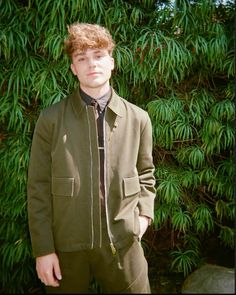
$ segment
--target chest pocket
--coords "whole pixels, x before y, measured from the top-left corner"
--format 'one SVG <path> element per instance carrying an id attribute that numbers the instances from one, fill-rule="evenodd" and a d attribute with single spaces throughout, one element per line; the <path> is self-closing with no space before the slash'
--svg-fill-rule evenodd
<path id="1" fill-rule="evenodd" d="M 75 179 L 73 178 L 59 178 L 53 177 L 52 180 L 52 194 L 56 196 L 66 196 L 73 197 L 74 193 L 74 185 Z"/>

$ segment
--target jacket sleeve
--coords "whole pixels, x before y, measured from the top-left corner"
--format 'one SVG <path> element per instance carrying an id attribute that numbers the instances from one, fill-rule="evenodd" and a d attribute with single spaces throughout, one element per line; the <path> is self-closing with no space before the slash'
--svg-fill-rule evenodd
<path id="1" fill-rule="evenodd" d="M 27 194 L 27 203 L 29 227 L 32 245 L 33 255 L 36 257 L 46 255 L 55 251 L 52 230 L 52 210 L 51 187 L 51 144 L 53 129 L 53 125 L 49 117 L 44 115 L 41 113 L 36 124 L 33 137 L 28 171 Z"/>
<path id="2" fill-rule="evenodd" d="M 139 202 L 138 207 L 141 215 L 147 216 L 153 220 L 154 218 L 154 201 L 156 193 L 155 186 L 155 179 L 154 172 L 155 168 L 153 162 L 152 151 L 153 147 L 152 134 L 152 127 L 151 120 L 146 112 L 146 119 L 143 125 L 140 136 L 140 143 L 138 156 L 137 167 L 139 175 L 139 179 L 141 190 Z"/>

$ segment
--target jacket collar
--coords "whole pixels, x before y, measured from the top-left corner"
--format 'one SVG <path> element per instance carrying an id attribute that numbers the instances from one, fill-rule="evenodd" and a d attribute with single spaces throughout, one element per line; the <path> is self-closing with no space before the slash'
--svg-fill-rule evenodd
<path id="1" fill-rule="evenodd" d="M 111 94 L 111 98 L 109 103 L 107 107 L 117 115 L 121 117 L 124 115 L 125 109 L 123 102 L 121 97 L 117 95 L 113 88 L 111 88 L 112 93 Z M 86 104 L 81 97 L 79 87 L 75 89 L 75 90 L 70 96 L 70 98 L 74 111 L 79 115 L 82 110 L 86 108 Z"/>
<path id="2" fill-rule="evenodd" d="M 123 116 L 125 111 L 124 104 L 123 105 L 122 99 L 121 97 L 117 95 L 113 88 L 111 88 L 112 92 L 111 94 L 111 98 L 109 103 L 107 107 L 112 110 L 115 114 L 121 117 Z"/>

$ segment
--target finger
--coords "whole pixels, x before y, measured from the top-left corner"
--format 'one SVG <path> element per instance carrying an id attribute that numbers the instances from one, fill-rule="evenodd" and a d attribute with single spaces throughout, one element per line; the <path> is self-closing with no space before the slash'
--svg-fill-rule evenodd
<path id="1" fill-rule="evenodd" d="M 62 278 L 61 272 L 58 260 L 54 265 L 54 274 L 57 279 L 59 280 L 63 279 Z"/>
<path id="2" fill-rule="evenodd" d="M 46 286 L 50 286 L 55 287 L 59 286 L 59 283 L 57 278 L 55 278 L 52 271 L 47 271 L 45 274 L 44 279 L 43 277 L 43 281 Z"/>
<path id="3" fill-rule="evenodd" d="M 59 283 L 57 279 L 53 279 L 51 280 L 47 280 L 44 282 L 43 282 L 46 286 L 57 287 L 59 286 Z"/>

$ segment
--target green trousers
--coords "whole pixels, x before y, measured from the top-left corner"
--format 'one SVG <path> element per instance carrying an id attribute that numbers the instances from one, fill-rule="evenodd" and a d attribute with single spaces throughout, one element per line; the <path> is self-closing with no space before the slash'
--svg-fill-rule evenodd
<path id="1" fill-rule="evenodd" d="M 105 225 L 103 225 L 103 243 L 101 248 L 87 250 L 83 250 L 75 252 L 60 252 L 58 253 L 62 276 L 59 287 L 46 287 L 46 293 L 65 293 L 63 294 L 70 293 L 89 293 L 89 287 L 91 279 L 93 275 L 103 293 L 151 293 L 148 276 L 148 267 L 141 244 L 137 239 L 130 245 L 118 250 L 115 255 L 112 254 Z"/>

